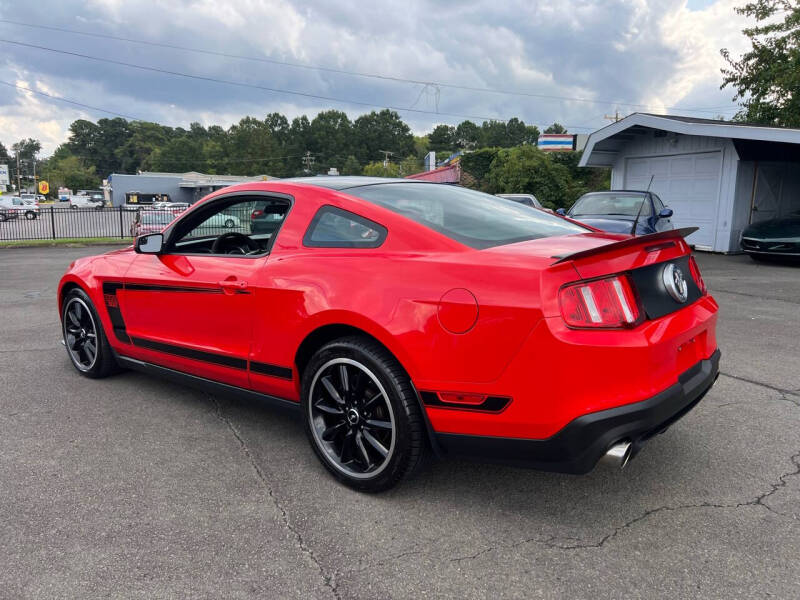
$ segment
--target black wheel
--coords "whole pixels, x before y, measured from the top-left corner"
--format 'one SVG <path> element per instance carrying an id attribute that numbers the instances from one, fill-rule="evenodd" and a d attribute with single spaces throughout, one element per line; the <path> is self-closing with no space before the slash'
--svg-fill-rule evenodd
<path id="1" fill-rule="evenodd" d="M 78 208 L 77 205 L 70 205 L 71 210 L 72 209 L 76 209 Z"/>
<path id="2" fill-rule="evenodd" d="M 352 488 L 367 492 L 379 492 L 390 488 L 414 473 L 422 463 L 426 451 L 425 428 L 418 401 L 409 379 L 395 358 L 381 346 L 367 338 L 349 337 L 328 343 L 315 353 L 302 375 L 302 404 L 305 426 L 314 451 L 328 470 L 338 479 Z"/>
<path id="3" fill-rule="evenodd" d="M 232 228 L 235 226 L 235 222 L 231 219 L 227 219 L 224 224 L 226 228 Z"/>
<path id="4" fill-rule="evenodd" d="M 82 290 L 77 288 L 70 291 L 65 298 L 62 308 L 62 325 L 64 342 L 71 361 L 74 366 L 82 375 L 92 378 L 104 378 L 117 370 L 117 364 L 109 345 L 100 320 L 88 295 Z"/>
<path id="5" fill-rule="evenodd" d="M 26 211 L 25 214 L 25 218 L 28 220 L 33 220 L 37 218 L 37 214 L 33 211 Z"/>

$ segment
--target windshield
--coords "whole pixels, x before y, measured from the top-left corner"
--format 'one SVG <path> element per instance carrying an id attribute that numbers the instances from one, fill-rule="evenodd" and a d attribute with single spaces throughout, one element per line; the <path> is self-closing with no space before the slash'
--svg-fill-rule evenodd
<path id="1" fill-rule="evenodd" d="M 588 233 L 587 229 L 545 212 L 532 210 L 513 201 L 459 187 L 439 184 L 401 183 L 391 183 L 348 188 L 346 193 L 359 197 L 391 210 L 472 248 L 481 249 L 540 238 L 583 233 Z"/>
<path id="2" fill-rule="evenodd" d="M 141 222 L 144 224 L 169 224 L 175 216 L 170 213 L 143 212 Z"/>
<path id="3" fill-rule="evenodd" d="M 570 216 L 593 215 L 624 216 L 635 217 L 639 214 L 642 218 L 651 216 L 651 210 L 650 203 L 644 194 L 619 193 L 589 193 L 578 199 L 569 212 Z"/>

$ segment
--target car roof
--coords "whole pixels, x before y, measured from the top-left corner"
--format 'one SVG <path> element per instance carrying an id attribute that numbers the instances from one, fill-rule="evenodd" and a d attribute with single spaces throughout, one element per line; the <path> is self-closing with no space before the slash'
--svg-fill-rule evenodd
<path id="1" fill-rule="evenodd" d="M 617 194 L 621 193 L 626 194 L 648 194 L 652 192 L 645 190 L 604 190 L 602 191 L 587 192 L 587 193 L 583 195 L 605 194 Z"/>
<path id="2" fill-rule="evenodd" d="M 369 185 L 405 183 L 414 184 L 424 184 L 429 182 L 411 179 L 397 178 L 370 177 L 366 176 L 326 176 L 321 176 L 301 177 L 276 180 L 276 183 L 280 182 L 304 184 L 336 190 L 345 190 L 351 188 Z"/>

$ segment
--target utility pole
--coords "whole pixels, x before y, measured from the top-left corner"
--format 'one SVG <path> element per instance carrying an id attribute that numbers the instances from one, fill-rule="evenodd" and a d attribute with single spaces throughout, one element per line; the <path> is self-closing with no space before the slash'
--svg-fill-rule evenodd
<path id="1" fill-rule="evenodd" d="M 623 118 L 619 116 L 619 111 L 617 110 L 614 115 L 608 116 L 610 115 L 604 115 L 604 119 L 611 120 L 609 121 L 617 122 L 621 120 Z"/>
<path id="2" fill-rule="evenodd" d="M 17 194 L 20 195 L 21 193 L 21 186 L 20 167 L 19 150 L 17 150 L 16 155 L 17 177 Z"/>
<path id="3" fill-rule="evenodd" d="M 305 171 L 311 174 L 311 167 L 314 163 L 315 159 L 310 152 L 311 151 L 306 151 L 302 159 L 302 160 L 305 165 Z"/>
<path id="4" fill-rule="evenodd" d="M 391 156 L 395 153 L 391 151 L 380 150 L 378 151 L 384 154 L 383 168 L 384 167 L 385 169 L 388 165 L 390 156 Z"/>

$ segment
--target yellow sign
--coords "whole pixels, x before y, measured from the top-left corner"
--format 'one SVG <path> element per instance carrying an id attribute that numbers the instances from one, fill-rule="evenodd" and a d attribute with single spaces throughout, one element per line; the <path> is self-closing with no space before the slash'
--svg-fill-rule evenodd
<path id="1" fill-rule="evenodd" d="M 49 191 L 49 185 L 47 181 L 40 181 L 38 186 L 39 192 L 39 193 L 44 195 L 48 193 Z"/>

